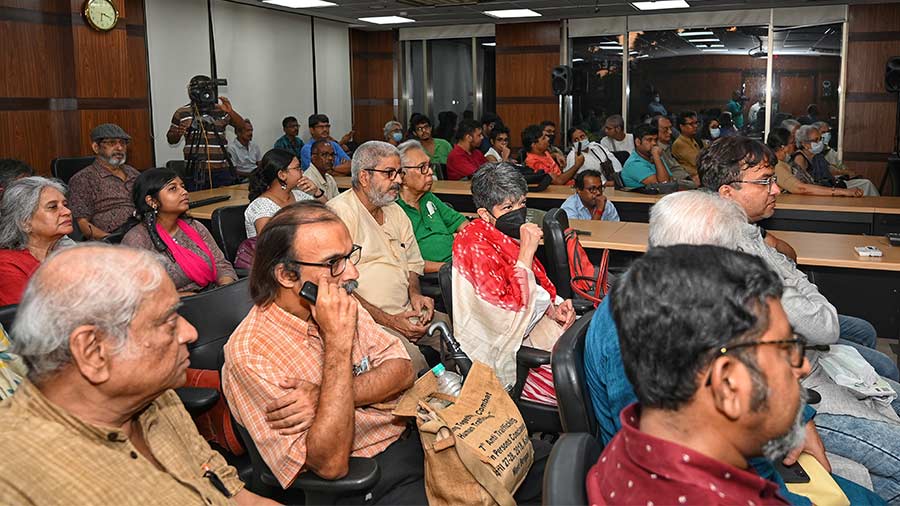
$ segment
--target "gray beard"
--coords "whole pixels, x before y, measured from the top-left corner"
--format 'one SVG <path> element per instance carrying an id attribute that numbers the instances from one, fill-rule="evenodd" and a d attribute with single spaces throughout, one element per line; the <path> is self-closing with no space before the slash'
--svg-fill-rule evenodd
<path id="1" fill-rule="evenodd" d="M 787 433 L 765 443 L 762 448 L 763 457 L 773 462 L 779 462 L 793 450 L 802 444 L 805 438 L 805 425 L 803 422 L 803 412 L 806 404 L 804 395 L 793 424 Z"/>
<path id="2" fill-rule="evenodd" d="M 390 196 L 387 192 L 382 194 L 374 190 L 370 190 L 372 191 L 366 193 L 367 197 L 372 204 L 378 207 L 384 207 L 396 201 L 399 196 L 399 192 L 396 196 Z"/>
<path id="3" fill-rule="evenodd" d="M 105 162 L 111 166 L 116 167 L 124 165 L 127 159 L 127 155 L 123 155 L 123 158 L 109 157 L 108 158 L 104 157 L 102 158 Z"/>

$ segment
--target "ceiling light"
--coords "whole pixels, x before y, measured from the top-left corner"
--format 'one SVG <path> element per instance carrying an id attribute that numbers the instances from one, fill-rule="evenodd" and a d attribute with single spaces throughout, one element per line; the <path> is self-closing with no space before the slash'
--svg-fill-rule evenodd
<path id="1" fill-rule="evenodd" d="M 602 50 L 615 50 L 619 51 L 623 50 L 623 46 L 619 45 L 620 46 L 605 46 L 599 48 Z"/>
<path id="2" fill-rule="evenodd" d="M 483 13 L 489 16 L 497 18 L 511 18 L 534 17 L 540 17 L 541 14 L 530 9 L 508 9 L 506 10 L 498 10 L 484 11 Z"/>
<path id="3" fill-rule="evenodd" d="M 711 47 L 705 44 L 696 44 L 694 45 L 698 48 L 702 48 Z"/>
<path id="4" fill-rule="evenodd" d="M 483 45 L 481 46 L 494 47 L 496 46 L 496 42 L 486 42 L 481 44 Z"/>
<path id="5" fill-rule="evenodd" d="M 659 0 L 655 1 L 643 1 L 631 2 L 633 7 L 639 10 L 659 10 L 668 9 L 689 8 L 690 6 L 686 0 Z"/>
<path id="6" fill-rule="evenodd" d="M 723 48 L 726 46 L 723 44 L 709 44 L 708 47 L 713 48 Z"/>
<path id="7" fill-rule="evenodd" d="M 716 38 L 706 38 L 702 39 L 689 39 L 689 42 L 695 43 L 714 42 L 720 42 L 720 39 Z"/>
<path id="8" fill-rule="evenodd" d="M 711 36 L 715 34 L 710 31 L 684 31 L 677 34 L 683 37 L 702 36 Z"/>
<path id="9" fill-rule="evenodd" d="M 725 49 L 718 48 L 714 49 L 702 49 L 703 52 L 726 52 L 729 50 Z"/>
<path id="10" fill-rule="evenodd" d="M 586 61 L 582 58 L 574 58 L 570 61 L 572 61 L 572 63 L 582 62 Z"/>
<path id="11" fill-rule="evenodd" d="M 650 56 L 649 54 L 642 54 L 636 57 L 640 59 L 642 58 L 646 58 Z"/>
<path id="12" fill-rule="evenodd" d="M 596 45 L 605 46 L 609 46 L 611 45 L 616 46 L 620 46 L 620 43 L 616 41 L 603 41 L 605 42 L 600 42 Z"/>
<path id="13" fill-rule="evenodd" d="M 292 8 L 305 8 L 328 7 L 334 6 L 338 5 L 330 1 L 320 0 L 263 0 L 264 3 Z"/>
<path id="14" fill-rule="evenodd" d="M 397 16 L 382 16 L 380 17 L 369 17 L 357 18 L 361 21 L 380 25 L 389 24 L 411 23 L 415 22 L 415 20 L 408 18 Z"/>

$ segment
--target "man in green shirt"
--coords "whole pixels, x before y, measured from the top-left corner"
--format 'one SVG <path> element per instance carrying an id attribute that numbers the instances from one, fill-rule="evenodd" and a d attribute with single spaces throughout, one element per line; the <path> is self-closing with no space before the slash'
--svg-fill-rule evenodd
<path id="1" fill-rule="evenodd" d="M 399 145 L 401 164 L 404 174 L 399 198 L 397 202 L 404 210 L 411 221 L 416 239 L 425 262 L 425 273 L 437 272 L 443 264 L 451 260 L 454 234 L 462 230 L 468 223 L 467 218 L 438 199 L 430 190 L 433 184 L 433 171 L 430 158 L 418 141 L 410 140 Z"/>

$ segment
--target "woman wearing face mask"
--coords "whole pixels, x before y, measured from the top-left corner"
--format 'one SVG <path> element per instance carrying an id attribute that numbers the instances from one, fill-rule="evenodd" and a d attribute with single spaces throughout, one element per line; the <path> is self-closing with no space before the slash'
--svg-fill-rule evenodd
<path id="1" fill-rule="evenodd" d="M 721 129 L 720 122 L 714 118 L 709 120 L 705 127 L 704 127 L 700 138 L 709 141 L 710 143 L 721 137 Z"/>
<path id="2" fill-rule="evenodd" d="M 383 132 L 385 141 L 396 147 L 403 141 L 404 137 L 401 124 L 398 121 L 392 120 L 387 122 L 384 126 Z"/>
<path id="3" fill-rule="evenodd" d="M 599 143 L 589 141 L 587 134 L 582 128 L 572 127 L 567 131 L 567 139 L 572 144 L 572 148 L 567 155 L 565 172 L 576 169 L 576 174 L 588 170 L 599 171 L 603 176 L 604 185 L 613 186 L 613 181 L 607 179 L 606 174 L 612 174 L 608 171 L 621 172 L 623 168 L 620 161 L 610 152 Z"/>
<path id="4" fill-rule="evenodd" d="M 839 190 L 845 188 L 859 190 L 863 196 L 875 196 L 879 194 L 869 179 L 856 179 L 844 180 L 836 179 L 823 153 L 824 149 L 824 143 L 821 138 L 821 134 L 817 128 L 811 125 L 804 125 L 797 129 L 795 134 L 796 138 L 797 151 L 793 154 L 792 160 L 799 167 L 809 173 L 815 184 L 829 188 L 836 196 Z"/>
<path id="5" fill-rule="evenodd" d="M 561 299 L 535 254 L 542 237 L 541 227 L 526 222 L 525 196 L 527 192 L 527 182 L 513 165 L 506 163 L 487 163 L 473 175 L 471 190 L 478 217 L 455 238 L 452 259 L 454 332 L 468 356 L 492 366 L 504 386 L 511 387 L 516 382 L 516 353 L 522 344 L 550 351 L 559 336 L 574 322 L 575 314 L 570 300 Z M 551 405 L 557 404 L 549 365 L 530 371 L 522 396 L 527 399 Z"/>
<path id="6" fill-rule="evenodd" d="M 830 172 L 834 176 L 842 176 L 846 179 L 845 183 L 848 188 L 857 188 L 861 190 L 864 196 L 879 196 L 880 194 L 874 184 L 869 180 L 855 175 L 852 171 L 847 168 L 839 157 L 837 151 L 831 147 L 832 133 L 830 126 L 826 121 L 817 121 L 811 125 L 820 132 L 822 144 L 824 145 L 822 154 L 829 165 Z"/>
<path id="7" fill-rule="evenodd" d="M 778 162 L 774 168 L 778 186 L 785 192 L 801 195 L 856 197 L 862 196 L 862 191 L 857 189 L 831 188 L 816 185 L 808 173 L 795 165 L 790 160 L 791 156 L 796 150 L 795 138 L 787 129 L 779 127 L 773 129 L 769 134 L 766 143 L 776 154 Z"/>

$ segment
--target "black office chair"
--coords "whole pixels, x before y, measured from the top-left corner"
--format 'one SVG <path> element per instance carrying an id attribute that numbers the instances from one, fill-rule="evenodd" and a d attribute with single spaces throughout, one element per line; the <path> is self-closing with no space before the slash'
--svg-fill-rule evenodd
<path id="1" fill-rule="evenodd" d="M 545 266 L 549 278 L 554 285 L 559 296 L 565 299 L 572 299 L 573 307 L 580 316 L 594 307 L 592 302 L 581 298 L 576 298 L 571 286 L 571 275 L 564 231 L 569 228 L 569 221 L 566 212 L 559 208 L 554 208 L 546 213 L 542 222 L 542 228 L 544 239 L 544 251 L 547 262 Z"/>
<path id="2" fill-rule="evenodd" d="M 51 161 L 51 172 L 54 178 L 60 179 L 63 183 L 68 184 L 72 176 L 82 169 L 93 163 L 95 159 L 94 155 L 89 157 L 56 158 Z"/>
<path id="3" fill-rule="evenodd" d="M 580 318 L 563 334 L 554 346 L 551 363 L 561 422 L 563 431 L 567 433 L 578 432 L 587 433 L 596 437 L 599 433 L 599 425 L 596 420 L 588 390 L 584 369 L 584 359 L 585 337 L 595 311 L 591 311 Z"/>
<path id="4" fill-rule="evenodd" d="M 613 154 L 623 166 L 624 166 L 626 162 L 631 155 L 632 154 L 627 151 L 613 151 Z"/>
<path id="5" fill-rule="evenodd" d="M 546 466 L 543 478 L 542 504 L 546 506 L 561 506 L 588 505 L 585 484 L 586 476 L 591 467 L 596 463 L 602 452 L 602 447 L 592 435 L 584 433 L 564 433 L 554 444 Z"/>
<path id="6" fill-rule="evenodd" d="M 520 398 L 529 370 L 551 362 L 550 352 L 522 345 L 517 353 L 517 381 L 509 395 L 517 404 L 530 433 L 536 432 L 554 434 L 561 432 L 562 428 L 558 411 L 556 407 L 545 405 Z M 439 270 L 439 282 L 444 305 L 452 321 L 452 264 L 448 262 Z"/>
<path id="7" fill-rule="evenodd" d="M 435 310 L 447 313 L 441 294 L 441 289 L 439 279 L 439 273 L 427 273 L 419 277 L 420 293 L 425 296 L 432 298 L 435 303 Z"/>
<path id="8" fill-rule="evenodd" d="M 244 216 L 244 213 L 248 206 L 244 205 L 226 206 L 215 209 L 212 214 L 211 219 L 211 233 L 215 241 L 229 262 L 234 263 L 237 251 L 241 243 L 247 239 Z"/>
<path id="9" fill-rule="evenodd" d="M 11 330 L 15 319 L 17 309 L 17 305 L 8 305 L 0 307 L 0 323 L 8 334 Z"/>
<path id="10" fill-rule="evenodd" d="M 109 234 L 102 239 L 101 238 L 101 242 L 109 244 L 120 244 L 126 232 L 122 231 L 115 231 Z"/>

